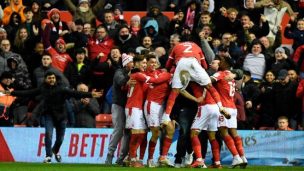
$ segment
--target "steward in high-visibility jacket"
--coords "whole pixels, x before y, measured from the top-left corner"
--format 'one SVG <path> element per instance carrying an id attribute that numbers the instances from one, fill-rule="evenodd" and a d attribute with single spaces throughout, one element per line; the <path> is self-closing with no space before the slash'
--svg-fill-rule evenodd
<path id="1" fill-rule="evenodd" d="M 9 109 L 11 105 L 15 99 L 15 97 L 10 95 L 6 95 L 2 93 L 0 93 L 0 126 L 9 126 L 12 124 L 8 114 L 9 114 Z M 13 90 L 9 88 L 9 86 L 12 82 L 13 77 L 11 73 L 7 71 L 5 71 L 1 74 L 0 79 L 0 92 L 7 91 L 11 91 Z"/>

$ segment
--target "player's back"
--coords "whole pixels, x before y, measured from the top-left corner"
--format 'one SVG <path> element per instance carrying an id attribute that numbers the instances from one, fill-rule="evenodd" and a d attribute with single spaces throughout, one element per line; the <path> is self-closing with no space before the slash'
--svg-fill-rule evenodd
<path id="1" fill-rule="evenodd" d="M 136 107 L 137 108 L 142 109 L 143 103 L 145 97 L 144 96 L 144 91 L 147 85 L 148 84 L 146 84 L 140 80 L 137 80 L 138 75 L 141 74 L 146 75 L 140 72 L 138 72 L 130 75 L 131 80 L 132 79 L 135 79 L 137 81 L 135 85 L 134 86 L 130 86 L 128 90 L 127 99 L 128 97 L 127 101 L 126 108 Z"/>
<path id="2" fill-rule="evenodd" d="M 213 78 L 217 81 L 215 85 L 214 83 L 214 86 L 217 90 L 221 98 L 222 105 L 225 107 L 232 108 L 236 108 L 234 101 L 235 85 L 235 80 L 229 81 L 225 80 L 225 77 L 231 72 L 228 70 L 224 70 L 226 71 L 220 71 L 214 74 L 212 77 Z"/>
<path id="3" fill-rule="evenodd" d="M 188 58 L 192 57 L 196 58 L 199 63 L 204 56 L 202 51 L 200 47 L 196 44 L 192 42 L 184 42 L 177 44 L 173 49 L 169 57 L 174 59 L 176 64 L 177 64 L 180 59 L 183 58 Z"/>
<path id="4" fill-rule="evenodd" d="M 193 91 L 195 97 L 197 98 L 202 96 L 205 95 L 205 99 L 199 104 L 201 106 L 209 104 L 216 104 L 216 103 L 210 93 L 205 89 L 196 83 L 191 83 L 190 85 Z"/>

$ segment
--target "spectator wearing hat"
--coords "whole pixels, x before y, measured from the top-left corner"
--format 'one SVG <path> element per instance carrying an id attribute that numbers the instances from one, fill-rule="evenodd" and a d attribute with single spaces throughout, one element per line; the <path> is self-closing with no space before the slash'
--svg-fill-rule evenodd
<path id="1" fill-rule="evenodd" d="M 19 14 L 20 18 L 20 22 L 23 23 L 25 20 L 25 16 L 23 11 L 25 7 L 26 6 L 23 6 L 22 0 L 11 0 L 9 5 L 8 6 L 4 8 L 3 13 L 2 24 L 4 25 L 8 25 L 10 21 L 11 16 L 14 12 Z"/>
<path id="2" fill-rule="evenodd" d="M 141 26 L 142 28 L 146 25 L 149 20 L 156 20 L 159 28 L 159 32 L 162 32 L 165 36 L 168 31 L 169 22 L 169 18 L 163 14 L 160 6 L 156 4 L 153 4 L 148 10 L 146 16 L 142 17 L 141 20 Z"/>
<path id="3" fill-rule="evenodd" d="M 9 115 L 10 107 L 15 99 L 15 97 L 8 95 L 10 96 L 5 96 L 1 95 L 0 98 L 0 114 L 1 112 L 0 119 L 0 126 L 12 126 L 12 117 Z M 1 74 L 0 79 L 0 91 L 12 91 L 11 87 L 10 86 L 12 82 L 13 76 L 10 72 L 6 71 L 5 71 Z"/>
<path id="4" fill-rule="evenodd" d="M 271 69 L 274 73 L 276 76 L 280 70 L 283 69 L 289 70 L 290 69 L 294 69 L 296 67 L 294 62 L 287 56 L 283 47 L 278 47 L 275 51 L 275 62 L 272 64 Z"/>
<path id="5" fill-rule="evenodd" d="M 126 119 L 124 107 L 125 107 L 127 99 L 127 85 L 135 84 L 136 80 L 130 80 L 129 74 L 134 65 L 133 62 L 133 57 L 124 53 L 122 56 L 122 62 L 123 68 L 117 69 L 114 75 L 113 80 L 112 95 L 113 93 L 112 100 L 112 104 L 111 111 L 112 115 L 113 127 L 112 137 L 108 148 L 108 152 L 105 164 L 112 164 L 113 156 L 114 158 L 114 153 L 120 140 L 122 139 L 119 158 L 118 156 L 116 163 L 121 165 L 123 160 L 128 152 L 129 143 L 130 135 L 129 131 L 125 129 L 125 125 Z"/>
<path id="6" fill-rule="evenodd" d="M 288 71 L 285 69 L 283 69 L 278 72 L 278 76 L 277 78 L 278 82 L 274 83 L 273 89 L 273 93 L 274 99 L 273 97 L 274 108 L 274 112 L 276 120 L 279 116 L 287 116 L 290 121 L 290 127 L 294 129 L 297 127 L 297 119 L 300 115 L 301 113 L 299 103 L 297 97 L 296 99 L 296 95 L 298 84 L 294 82 L 291 82 L 288 75 Z"/>
<path id="7" fill-rule="evenodd" d="M 159 30 L 159 26 L 156 20 L 148 20 L 146 24 L 144 25 L 140 31 L 139 35 L 139 39 L 141 40 L 145 37 L 147 36 L 151 37 L 152 41 L 152 47 L 155 48 L 161 46 L 168 48 L 168 41 L 169 43 L 167 36 L 163 35 Z"/>
<path id="8" fill-rule="evenodd" d="M 170 1 L 168 0 L 164 0 L 160 1 L 156 0 L 147 0 L 147 9 L 152 8 L 150 7 L 156 6 L 160 7 L 160 10 L 163 11 L 167 10 L 168 6 Z"/>
<path id="9" fill-rule="evenodd" d="M 118 33 L 115 39 L 115 45 L 118 46 L 121 52 L 121 53 L 125 53 L 127 50 L 127 49 L 131 48 L 136 49 L 139 45 L 139 41 L 137 37 L 133 36 L 130 32 L 128 25 L 123 25 L 118 29 Z"/>
<path id="10" fill-rule="evenodd" d="M 130 22 L 130 31 L 132 35 L 137 36 L 140 29 L 140 17 L 139 15 L 135 15 L 131 17 Z"/>
<path id="11" fill-rule="evenodd" d="M 43 30 L 42 38 L 45 50 L 51 55 L 53 63 L 52 62 L 53 67 L 54 67 L 63 73 L 66 68 L 68 64 L 68 63 L 72 62 L 72 59 L 68 53 L 66 53 L 66 44 L 63 38 L 58 38 L 55 43 L 55 48 L 53 48 L 50 42 L 51 29 L 52 29 L 55 27 L 51 24 L 47 24 L 44 31 Z"/>
<path id="12" fill-rule="evenodd" d="M 69 33 L 69 29 L 66 23 L 67 22 L 61 21 L 60 14 L 61 12 L 56 8 L 52 8 L 47 14 L 49 20 L 51 20 L 50 27 L 50 41 L 52 45 L 55 45 L 55 43 L 59 37 L 62 37 L 68 34 Z"/>
<path id="13" fill-rule="evenodd" d="M 96 16 L 98 15 L 99 11 L 103 7 L 105 2 L 104 0 L 100 0 L 93 6 L 90 5 L 90 0 L 80 0 L 78 1 L 78 5 L 76 5 L 70 0 L 64 0 L 64 2 L 70 12 L 72 13 L 73 19 L 75 21 L 79 19 L 83 21 L 82 22 L 86 23 L 90 23 L 94 28 L 96 25 Z"/>
<path id="14" fill-rule="evenodd" d="M 176 34 L 181 34 L 183 25 L 184 25 L 185 17 L 185 15 L 182 9 L 177 9 L 174 14 L 175 14 L 173 18 L 172 19 L 169 24 L 169 28 L 168 31 L 169 35 Z"/>
<path id="15" fill-rule="evenodd" d="M 20 56 L 12 56 L 7 59 L 7 65 L 9 69 L 9 72 L 13 75 L 14 79 L 13 84 L 12 82 L 11 87 L 15 90 L 26 90 L 32 88 L 32 84 L 29 72 L 28 71 L 27 66 L 22 63 L 21 58 L 18 57 Z M 14 102 L 12 106 L 12 113 L 14 116 L 14 124 L 17 124 L 26 125 L 28 119 L 26 113 L 27 115 L 28 109 L 28 105 L 30 98 L 28 97 L 18 97 Z"/>

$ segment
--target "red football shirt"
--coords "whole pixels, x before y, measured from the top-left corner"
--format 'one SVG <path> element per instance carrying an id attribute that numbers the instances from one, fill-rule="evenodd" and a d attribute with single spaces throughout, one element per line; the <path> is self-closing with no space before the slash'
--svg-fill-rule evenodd
<path id="1" fill-rule="evenodd" d="M 209 92 L 210 91 L 208 91 L 196 83 L 191 83 L 190 85 L 196 98 L 203 96 L 204 92 L 205 93 L 205 97 L 204 101 L 199 104 L 201 106 L 209 104 L 216 104 L 215 100 L 213 98 Z"/>
<path id="2" fill-rule="evenodd" d="M 192 57 L 196 58 L 198 62 L 202 65 L 203 68 L 207 68 L 207 66 L 204 55 L 200 47 L 196 44 L 192 42 L 184 42 L 177 44 L 172 50 L 172 51 L 166 64 L 166 68 L 170 69 L 172 66 L 174 60 L 174 64 L 177 64 L 181 58 L 188 58 Z"/>
<path id="3" fill-rule="evenodd" d="M 163 79 L 163 82 L 162 82 L 158 84 L 149 84 L 149 86 L 147 90 L 147 100 L 155 102 L 161 105 L 162 105 L 168 95 L 170 91 L 169 82 L 171 77 L 169 73 L 165 72 L 161 72 L 160 70 L 157 70 L 153 72 L 147 72 L 147 75 L 151 77 L 153 77 L 157 79 Z"/>
<path id="4" fill-rule="evenodd" d="M 235 85 L 235 80 L 229 81 L 225 80 L 225 77 L 231 72 L 228 70 L 224 70 L 226 71 L 219 71 L 212 76 L 211 77 L 215 79 L 217 82 L 214 86 L 220 95 L 223 107 L 232 108 L 236 108 L 234 101 Z"/>
<path id="5" fill-rule="evenodd" d="M 147 88 L 148 84 L 159 84 L 163 82 L 167 79 L 172 77 L 171 76 L 171 75 L 167 73 L 165 73 L 162 77 L 158 78 L 154 78 L 146 75 L 146 74 L 142 72 L 138 72 L 130 75 L 130 79 L 133 79 L 137 81 L 135 85 L 136 86 L 133 86 L 129 87 L 127 96 L 128 96 L 126 107 L 126 108 L 130 108 L 135 107 L 141 109 L 142 109 L 143 105 L 143 102 L 145 98 L 145 94 L 144 93 Z"/>

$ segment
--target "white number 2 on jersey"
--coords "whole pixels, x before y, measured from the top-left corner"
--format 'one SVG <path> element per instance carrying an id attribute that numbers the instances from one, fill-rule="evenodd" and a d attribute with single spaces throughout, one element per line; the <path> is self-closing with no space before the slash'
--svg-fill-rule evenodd
<path id="1" fill-rule="evenodd" d="M 192 53 L 192 45 L 190 44 L 185 44 L 183 45 L 185 48 L 186 49 L 182 52 L 187 53 Z"/>

